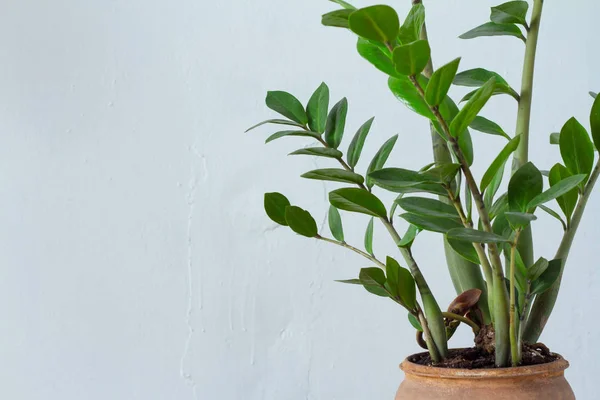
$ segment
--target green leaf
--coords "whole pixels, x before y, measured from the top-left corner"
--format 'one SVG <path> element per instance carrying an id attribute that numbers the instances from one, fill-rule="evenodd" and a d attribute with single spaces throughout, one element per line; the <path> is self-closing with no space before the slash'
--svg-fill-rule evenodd
<path id="1" fill-rule="evenodd" d="M 374 222 L 374 218 L 372 217 L 369 222 L 369 223 L 365 232 L 364 241 L 364 245 L 365 249 L 369 254 L 374 255 L 373 248 L 373 238 Z"/>
<path id="2" fill-rule="evenodd" d="M 491 78 L 487 83 L 483 85 L 469 101 L 465 105 L 454 119 L 450 125 L 450 131 L 453 136 L 457 137 L 466 130 L 473 121 L 479 112 L 487 102 L 492 95 L 495 85 L 495 79 Z"/>
<path id="3" fill-rule="evenodd" d="M 590 117 L 590 122 L 593 141 L 595 145 L 596 149 L 600 150 L 600 98 L 594 96 L 595 100 L 592 107 Z"/>
<path id="4" fill-rule="evenodd" d="M 264 198 L 264 208 L 266 212 L 270 219 L 277 223 L 281 225 L 287 226 L 288 225 L 285 218 L 285 211 L 286 207 L 290 206 L 290 202 L 283 194 L 275 192 L 270 193 L 265 193 Z"/>
<path id="5" fill-rule="evenodd" d="M 511 138 L 499 125 L 492 121 L 481 116 L 477 116 L 471 123 L 469 127 L 480 132 L 495 135 L 501 136 L 511 141 Z"/>
<path id="6" fill-rule="evenodd" d="M 432 76 L 426 89 L 425 96 L 428 103 L 432 106 L 438 106 L 445 98 L 449 90 L 457 71 L 461 58 L 456 58 L 456 59 L 436 70 Z"/>
<path id="7" fill-rule="evenodd" d="M 480 260 L 476 250 L 471 242 L 461 240 L 453 239 L 448 238 L 447 240 L 452 249 L 459 255 L 468 261 L 478 265 L 480 264 Z"/>
<path id="8" fill-rule="evenodd" d="M 245 132 L 246 133 L 254 129 L 266 124 L 273 124 L 288 125 L 303 128 L 303 126 L 302 125 L 297 123 L 297 122 L 281 119 L 270 119 L 261 122 L 247 129 Z"/>
<path id="9" fill-rule="evenodd" d="M 385 289 L 386 278 L 384 273 L 381 269 L 373 267 L 368 268 L 364 268 L 360 270 L 359 277 L 360 282 L 361 282 L 366 290 L 373 294 L 383 297 L 389 297 L 389 295 L 386 288 Z"/>
<path id="10" fill-rule="evenodd" d="M 542 257 L 540 257 L 532 266 L 528 268 L 527 275 L 527 279 L 530 281 L 534 281 L 536 280 L 545 272 L 549 265 L 549 261 L 546 259 Z"/>
<path id="11" fill-rule="evenodd" d="M 434 199 L 421 197 L 406 197 L 396 200 L 396 203 L 400 205 L 405 211 L 416 214 L 421 215 L 436 217 L 455 219 L 458 220 L 459 216 L 455 208 L 447 203 Z"/>
<path id="12" fill-rule="evenodd" d="M 399 19 L 395 10 L 391 7 L 384 5 L 375 5 L 357 10 L 352 13 L 349 18 L 350 29 L 358 35 L 367 39 L 374 40 L 380 42 L 390 42 L 394 40 L 398 34 L 399 30 Z"/>
<path id="13" fill-rule="evenodd" d="M 324 136 L 326 143 L 333 148 L 337 148 L 341 143 L 344 132 L 347 112 L 348 108 L 348 103 L 345 97 L 332 107 L 327 118 Z"/>
<path id="14" fill-rule="evenodd" d="M 465 228 L 456 228 L 447 232 L 447 236 L 449 240 L 451 239 L 465 241 L 473 243 L 496 243 L 507 242 L 508 239 L 496 234 L 473 229 Z"/>
<path id="15" fill-rule="evenodd" d="M 568 227 L 567 224 L 557 212 L 546 206 L 542 205 L 538 206 L 548 214 L 556 219 L 562 224 L 563 230 L 567 231 Z"/>
<path id="16" fill-rule="evenodd" d="M 362 38 L 358 38 L 357 46 L 357 50 L 360 55 L 378 69 L 388 75 L 409 80 L 396 72 L 389 50 L 382 46 Z"/>
<path id="17" fill-rule="evenodd" d="M 319 169 L 308 172 L 300 176 L 304 178 L 319 180 L 340 182 L 361 184 L 364 182 L 364 178 L 360 175 L 353 172 L 342 169 L 330 168 L 328 169 Z"/>
<path id="18" fill-rule="evenodd" d="M 595 92 L 590 91 L 589 93 L 592 98 L 596 99 L 598 94 Z"/>
<path id="19" fill-rule="evenodd" d="M 425 40 L 417 40 L 417 41 L 396 47 L 393 52 L 393 60 L 396 71 L 403 75 L 412 76 L 419 74 L 423 71 L 430 59 L 431 51 L 428 42 Z"/>
<path id="20" fill-rule="evenodd" d="M 422 332 L 423 330 L 423 329 L 420 323 L 417 318 L 413 314 L 409 313 L 408 314 L 408 319 L 410 323 L 417 331 Z"/>
<path id="21" fill-rule="evenodd" d="M 493 179 L 503 170 L 506 162 L 510 156 L 518 147 L 521 138 L 520 134 L 509 141 L 509 142 L 502 150 L 499 154 L 490 165 L 484 174 L 480 186 L 482 192 L 491 184 Z"/>
<path id="22" fill-rule="evenodd" d="M 410 224 L 406 232 L 402 237 L 400 242 L 397 244 L 399 247 L 406 248 L 410 248 L 416 237 L 420 231 L 420 229 L 415 226 L 411 224 Z"/>
<path id="23" fill-rule="evenodd" d="M 556 200 L 566 217 L 568 225 L 570 223 L 571 217 L 577 204 L 579 196 L 577 189 L 574 189 L 569 192 L 557 198 Z M 556 185 L 566 178 L 573 176 L 566 167 L 558 163 L 551 168 L 549 176 L 549 182 L 551 187 Z"/>
<path id="24" fill-rule="evenodd" d="M 507 193 L 504 193 L 497 199 L 489 209 L 489 215 L 491 220 L 492 220 L 497 216 L 506 211 L 508 207 L 508 204 Z"/>
<path id="25" fill-rule="evenodd" d="M 386 257 L 386 269 L 387 279 L 386 284 L 391 295 L 409 310 L 416 310 L 416 287 L 414 279 L 408 270 L 400 266 L 398 262 L 391 257 Z"/>
<path id="26" fill-rule="evenodd" d="M 442 164 L 438 165 L 433 168 L 427 170 L 423 170 L 419 171 L 421 175 L 429 177 L 435 177 L 437 182 L 447 184 L 451 183 L 456 176 L 461 167 L 460 164 L 449 163 L 447 164 Z"/>
<path id="27" fill-rule="evenodd" d="M 401 188 L 411 187 L 421 183 L 431 183 L 435 182 L 435 177 L 428 174 L 422 174 L 414 171 L 398 168 L 384 168 L 369 173 L 367 179 L 368 180 L 372 180 L 376 185 L 388 190 L 396 192 L 396 189 Z"/>
<path id="28" fill-rule="evenodd" d="M 335 282 L 343 283 L 347 284 L 360 285 L 362 286 L 362 284 L 360 280 L 358 279 L 348 279 L 344 280 L 335 280 Z"/>
<path id="29" fill-rule="evenodd" d="M 459 38 L 464 39 L 470 39 L 479 37 L 490 36 L 513 36 L 525 41 L 525 37 L 523 35 L 521 31 L 516 25 L 512 24 L 500 24 L 492 22 L 488 22 L 473 29 L 459 36 Z"/>
<path id="30" fill-rule="evenodd" d="M 495 72 L 480 68 L 467 70 L 457 74 L 453 82 L 453 84 L 460 86 L 475 87 L 482 87 L 489 79 L 494 78 L 496 79 L 496 84 L 493 95 L 500 94 L 509 94 L 518 101 L 519 99 L 519 94 L 513 89 L 510 86 L 505 79 Z M 474 91 L 467 94 L 461 101 L 467 101 L 477 92 Z"/>
<path id="31" fill-rule="evenodd" d="M 375 155 L 368 167 L 367 172 L 367 186 L 369 189 L 373 187 L 374 181 L 370 177 L 370 173 L 374 171 L 379 170 L 384 166 L 397 140 L 398 136 L 397 134 L 386 141 L 381 147 Z"/>
<path id="32" fill-rule="evenodd" d="M 335 207 L 342 210 L 361 213 L 377 217 L 386 217 L 386 209 L 382 202 L 373 194 L 365 190 L 357 188 L 341 188 L 333 191 L 329 193 L 329 202 Z"/>
<path id="33" fill-rule="evenodd" d="M 504 215 L 513 230 L 519 230 L 524 228 L 530 224 L 530 223 L 538 218 L 533 214 L 521 212 L 505 212 Z"/>
<path id="34" fill-rule="evenodd" d="M 398 36 L 400 43 L 404 44 L 413 42 L 420 39 L 421 33 L 425 19 L 425 9 L 423 5 L 419 3 L 413 5 L 400 29 Z"/>
<path id="35" fill-rule="evenodd" d="M 467 129 L 458 135 L 458 144 L 461 150 L 464 155 L 467 162 L 468 166 L 472 165 L 474 161 L 474 152 L 473 148 L 472 139 L 469 131 Z"/>
<path id="36" fill-rule="evenodd" d="M 550 138 L 550 144 L 559 145 L 560 143 L 560 133 L 558 132 L 554 132 L 556 133 L 551 133 Z"/>
<path id="37" fill-rule="evenodd" d="M 344 154 L 338 150 L 329 148 L 321 147 L 314 147 L 312 148 L 304 148 L 300 149 L 288 154 L 291 155 L 306 155 L 323 157 L 330 158 L 341 158 Z"/>
<path id="38" fill-rule="evenodd" d="M 549 189 L 532 199 L 528 205 L 528 209 L 532 209 L 540 205 L 555 199 L 562 196 L 576 188 L 586 177 L 583 173 L 578 175 L 570 176 L 556 183 Z"/>
<path id="39" fill-rule="evenodd" d="M 400 215 L 400 216 L 408 222 L 423 230 L 432 231 L 434 232 L 445 233 L 455 228 L 463 226 L 460 223 L 453 219 L 443 218 L 431 216 L 413 214 L 411 213 L 405 213 Z"/>
<path id="40" fill-rule="evenodd" d="M 413 111 L 425 117 L 433 120 L 435 117 L 431 111 L 429 106 L 419 93 L 407 76 L 399 77 L 390 76 L 388 80 L 388 86 L 397 99 L 401 101 L 406 106 Z M 427 82 L 420 78 L 420 82 Z"/>
<path id="41" fill-rule="evenodd" d="M 391 187 L 387 187 L 379 183 L 378 186 L 390 191 L 401 194 L 418 193 L 427 193 L 434 194 L 440 196 L 448 196 L 446 189 L 440 184 L 436 183 L 421 183 L 410 186 L 402 187 L 403 186 Z"/>
<path id="42" fill-rule="evenodd" d="M 337 4 L 341 6 L 345 9 L 354 10 L 358 9 L 357 8 L 347 2 L 346 2 L 343 0 L 328 0 L 330 1 Z"/>
<path id="43" fill-rule="evenodd" d="M 508 199 L 509 209 L 512 211 L 523 212 L 527 212 L 529 208 L 529 203 L 537 196 L 542 193 L 543 187 L 543 179 L 540 172 L 533 163 L 529 162 L 519 168 L 512 176 L 508 186 Z"/>
<path id="44" fill-rule="evenodd" d="M 492 8 L 490 20 L 495 23 L 501 24 L 505 23 L 510 24 L 517 23 L 526 26 L 526 16 L 528 9 L 528 3 L 525 1 L 511 1 Z"/>
<path id="45" fill-rule="evenodd" d="M 299 207 L 295 206 L 287 206 L 285 210 L 285 219 L 289 227 L 295 232 L 303 236 L 309 237 L 313 237 L 317 236 L 318 232 L 317 224 L 314 219 L 309 212 Z"/>
<path id="46" fill-rule="evenodd" d="M 322 133 L 324 132 L 326 126 L 329 102 L 329 88 L 325 83 L 321 83 L 309 100 L 306 111 L 307 111 L 308 125 L 311 131 Z"/>
<path id="47" fill-rule="evenodd" d="M 560 149 L 561 155 L 566 166 L 572 174 L 584 174 L 589 175 L 592 170 L 594 162 L 594 147 L 590 138 L 586 130 L 575 118 L 571 118 L 562 128 L 560 136 Z"/>
<path id="48" fill-rule="evenodd" d="M 345 28 L 349 28 L 349 16 L 354 11 L 347 9 L 343 9 L 337 10 L 322 15 L 322 25 L 327 26 Z"/>
<path id="49" fill-rule="evenodd" d="M 562 260 L 558 259 L 550 261 L 548 266 L 538 279 L 532 282 L 531 287 L 531 293 L 537 295 L 541 294 L 550 288 L 558 278 L 560 274 L 562 265 Z"/>
<path id="50" fill-rule="evenodd" d="M 317 139 L 321 137 L 318 133 L 307 131 L 296 131 L 288 130 L 286 131 L 280 131 L 273 134 L 266 139 L 265 142 L 266 143 L 273 141 L 282 137 L 292 136 L 305 137 L 309 137 Z"/>
<path id="51" fill-rule="evenodd" d="M 338 210 L 334 206 L 330 206 L 328 214 L 328 222 L 330 230 L 334 238 L 341 242 L 344 242 L 344 235 L 342 222 L 340 214 Z"/>
<path id="52" fill-rule="evenodd" d="M 366 138 L 370 130 L 374 117 L 363 124 L 358 130 L 352 140 L 349 146 L 347 154 L 347 160 L 350 167 L 354 168 L 357 164 L 359 160 Z"/>
<path id="53" fill-rule="evenodd" d="M 303 125 L 307 124 L 308 119 L 304 108 L 298 99 L 289 93 L 282 91 L 269 91 L 265 100 L 267 107 L 296 122 Z"/>

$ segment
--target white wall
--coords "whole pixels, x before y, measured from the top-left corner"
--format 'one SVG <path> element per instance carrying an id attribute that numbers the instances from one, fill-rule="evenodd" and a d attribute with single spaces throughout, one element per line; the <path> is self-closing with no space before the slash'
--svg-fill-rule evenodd
<path id="1" fill-rule="evenodd" d="M 401 136 L 389 164 L 417 168 L 431 160 L 426 122 L 400 105 L 386 89 L 385 78 L 355 54 L 353 37 L 349 33 L 320 26 L 320 14 L 336 7 L 325 1 L 212 1 L 200 0 L 58 1 L 6 0 L 0 10 L 0 356 L 0 397 L 13 400 L 64 399 L 200 399 L 204 400 L 391 399 L 402 377 L 396 365 L 409 353 L 418 351 L 403 311 L 390 302 L 332 281 L 355 276 L 365 261 L 342 250 L 299 237 L 272 224 L 262 212 L 262 193 L 279 190 L 323 220 L 327 206 L 326 193 L 339 185 L 300 180 L 299 174 L 329 162 L 285 155 L 307 143 L 300 139 L 282 140 L 265 147 L 262 142 L 269 129 L 244 135 L 245 127 L 274 115 L 262 105 L 267 89 L 286 89 L 305 101 L 323 79 L 330 85 L 333 98 L 349 97 L 348 135 L 373 114 L 377 117 L 359 168 L 364 169 L 377 147 L 393 133 Z M 579 0 L 570 5 L 547 1 L 541 35 L 533 114 L 532 159 L 545 169 L 559 159 L 558 150 L 548 144 L 547 136 L 573 115 L 586 122 L 591 101 L 586 91 L 600 88 L 596 2 Z M 599 334 L 597 321 L 600 283 L 595 257 L 600 229 L 599 194 L 593 196 L 570 260 L 559 304 L 542 339 L 572 362 L 568 375 L 580 399 L 595 399 Z M 496 38 L 462 42 L 457 35 L 486 20 L 491 0 L 447 0 L 428 3 L 429 21 L 435 60 L 438 65 L 462 54 L 462 69 L 479 66 L 498 71 L 518 88 L 523 46 L 516 38 Z M 414 251 L 441 303 L 448 303 L 453 295 L 436 235 L 423 234 Z M 560 236 L 558 223 L 544 218 L 535 224 L 538 255 L 552 256 Z M 510 98 L 497 97 L 484 112 L 511 132 L 514 126 L 515 104 Z M 475 135 L 477 173 L 496 153 L 503 140 Z M 344 214 L 349 242 L 360 244 L 367 218 Z M 394 248 L 379 225 L 375 231 L 378 255 L 394 254 Z M 469 334 L 463 331 L 454 346 L 469 345 Z M 394 2 L 402 16 L 408 11 L 409 1 Z"/>

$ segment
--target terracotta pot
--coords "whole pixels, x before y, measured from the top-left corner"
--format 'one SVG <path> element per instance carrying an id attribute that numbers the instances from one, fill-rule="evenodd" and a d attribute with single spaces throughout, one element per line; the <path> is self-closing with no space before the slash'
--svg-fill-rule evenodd
<path id="1" fill-rule="evenodd" d="M 477 369 L 473 370 L 441 368 L 422 366 L 406 360 L 400 366 L 405 374 L 405 379 L 402 383 L 396 395 L 396 400 L 463 400 L 467 399 L 506 400 L 574 400 L 575 396 L 569 384 L 564 376 L 564 371 L 570 364 L 561 357 L 552 363 L 524 367 L 493 369 Z"/>

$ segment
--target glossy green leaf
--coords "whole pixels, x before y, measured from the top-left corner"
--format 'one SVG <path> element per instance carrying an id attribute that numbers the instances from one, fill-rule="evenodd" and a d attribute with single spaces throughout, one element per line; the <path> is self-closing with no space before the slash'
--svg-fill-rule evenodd
<path id="1" fill-rule="evenodd" d="M 584 174 L 589 175 L 592 170 L 594 162 L 594 147 L 590 138 L 586 130 L 575 118 L 570 118 L 561 130 L 559 147 L 565 165 L 572 174 Z"/>
<path id="2" fill-rule="evenodd" d="M 364 182 L 364 178 L 360 175 L 350 171 L 343 169 L 330 168 L 328 169 L 319 169 L 308 172 L 300 176 L 304 178 L 319 180 L 340 182 L 361 184 Z"/>
<path id="3" fill-rule="evenodd" d="M 467 162 L 468 166 L 472 165 L 474 161 L 474 151 L 473 147 L 472 138 L 468 129 L 462 132 L 464 133 L 458 135 L 458 144 Z"/>
<path id="4" fill-rule="evenodd" d="M 402 194 L 419 193 L 428 193 L 447 197 L 448 195 L 446 190 L 441 184 L 437 183 L 421 183 L 419 184 L 415 184 L 411 186 L 405 186 L 407 187 L 399 186 L 387 187 L 381 184 L 376 185 L 388 190 L 396 193 Z"/>
<path id="5" fill-rule="evenodd" d="M 470 39 L 479 37 L 492 36 L 513 36 L 525 41 L 525 37 L 523 35 L 521 31 L 516 25 L 512 24 L 500 24 L 492 22 L 488 22 L 473 29 L 459 36 L 459 38 L 464 39 Z"/>
<path id="6" fill-rule="evenodd" d="M 342 10 L 337 10 L 324 14 L 321 21 L 322 25 L 326 26 L 335 27 L 345 28 L 349 29 L 349 16 L 354 11 L 347 9 L 340 9 Z"/>
<path id="7" fill-rule="evenodd" d="M 456 59 L 436 70 L 431 77 L 426 89 L 425 96 L 429 105 L 434 106 L 438 106 L 445 98 L 449 90 L 457 71 L 461 58 L 456 58 Z"/>
<path id="8" fill-rule="evenodd" d="M 364 123 L 358 130 L 352 140 L 349 146 L 347 154 L 347 160 L 350 167 L 354 168 L 357 164 L 359 160 L 366 138 L 369 132 L 374 119 L 374 117 Z"/>
<path id="9" fill-rule="evenodd" d="M 358 53 L 366 60 L 378 69 L 388 75 L 399 78 L 403 78 L 408 81 L 408 78 L 401 75 L 396 71 L 392 60 L 390 51 L 383 46 L 372 42 L 362 38 L 358 38 L 357 47 Z"/>
<path id="10" fill-rule="evenodd" d="M 495 85 L 495 79 L 491 78 L 488 82 L 483 85 L 477 92 L 465 105 L 454 119 L 450 125 L 450 131 L 453 136 L 457 137 L 468 128 L 468 127 L 473 121 L 492 95 Z"/>
<path id="11" fill-rule="evenodd" d="M 390 76 L 388 83 L 390 89 L 397 99 L 401 101 L 406 106 L 413 111 L 425 117 L 433 120 L 435 118 L 429 106 L 421 96 L 407 76 L 397 77 Z"/>
<path id="12" fill-rule="evenodd" d="M 532 266 L 528 268 L 527 273 L 527 279 L 530 281 L 534 281 L 536 280 L 545 272 L 549 265 L 549 261 L 546 259 L 542 257 L 540 257 Z"/>
<path id="13" fill-rule="evenodd" d="M 347 284 L 360 285 L 362 286 L 360 279 L 359 279 L 354 278 L 354 279 L 339 280 L 335 280 L 335 282 L 343 283 Z"/>
<path id="14" fill-rule="evenodd" d="M 492 220 L 497 216 L 500 214 L 505 212 L 508 208 L 508 204 L 507 193 L 503 193 L 488 209 L 489 209 L 489 215 L 491 220 Z"/>
<path id="15" fill-rule="evenodd" d="M 310 237 L 314 237 L 318 234 L 318 230 L 317 225 L 314 219 L 309 212 L 299 207 L 295 206 L 287 206 L 285 210 L 285 219 L 289 227 L 295 232 L 303 236 Z"/>
<path id="16" fill-rule="evenodd" d="M 424 215 L 420 215 L 409 213 L 399 215 L 408 222 L 423 230 L 432 231 L 434 232 L 445 233 L 451 230 L 463 226 L 459 222 L 453 219 L 443 218 L 431 216 Z"/>
<path id="17" fill-rule="evenodd" d="M 600 150 L 600 98 L 596 97 L 592 107 L 590 117 L 591 132 L 593 138 L 593 142 L 596 148 L 596 149 Z"/>
<path id="18" fill-rule="evenodd" d="M 329 202 L 335 207 L 342 210 L 361 213 L 377 217 L 386 217 L 387 215 L 386 209 L 382 202 L 373 194 L 365 190 L 357 188 L 341 188 L 333 191 L 329 193 Z"/>
<path id="19" fill-rule="evenodd" d="M 329 99 L 329 87 L 324 83 L 321 84 L 312 95 L 308 102 L 306 111 L 308 120 L 308 125 L 311 131 L 322 133 L 325 131 L 328 113 Z"/>
<path id="20" fill-rule="evenodd" d="M 328 222 L 330 230 L 334 238 L 341 242 L 344 242 L 344 235 L 342 222 L 340 214 L 338 210 L 334 206 L 330 206 L 328 214 Z"/>
<path id="21" fill-rule="evenodd" d="M 307 124 L 308 120 L 305 110 L 303 106 L 298 99 L 289 93 L 282 91 L 269 91 L 265 100 L 267 107 L 296 122 L 303 125 Z"/>
<path id="22" fill-rule="evenodd" d="M 473 263 L 479 265 L 480 263 L 479 257 L 474 247 L 472 242 L 454 239 L 448 238 L 447 240 L 451 248 L 459 255 L 468 261 Z"/>
<path id="23" fill-rule="evenodd" d="M 425 21 L 425 8 L 421 3 L 413 4 L 413 5 L 400 29 L 398 36 L 400 43 L 404 44 L 413 42 L 420 39 L 421 35 L 422 28 Z"/>
<path id="24" fill-rule="evenodd" d="M 354 10 L 358 9 L 344 0 L 328 0 L 330 1 L 337 4 L 341 6 L 345 9 Z"/>
<path id="25" fill-rule="evenodd" d="M 297 131 L 287 130 L 285 131 L 280 131 L 275 133 L 268 137 L 265 141 L 265 143 L 268 143 L 282 137 L 294 136 L 303 137 L 309 137 L 317 139 L 321 137 L 318 133 L 306 131 Z"/>
<path id="26" fill-rule="evenodd" d="M 511 138 L 499 125 L 492 121 L 488 119 L 481 116 L 476 116 L 469 126 L 471 128 L 480 132 L 495 135 L 501 136 L 511 141 Z"/>
<path id="27" fill-rule="evenodd" d="M 386 257 L 386 272 L 387 278 L 386 285 L 391 295 L 409 310 L 416 310 L 416 287 L 414 279 L 408 270 L 400 266 L 398 262 L 391 257 Z"/>
<path id="28" fill-rule="evenodd" d="M 492 8 L 490 20 L 495 23 L 501 24 L 505 23 L 510 24 L 517 23 L 526 26 L 526 16 L 528 9 L 528 3 L 525 1 L 511 1 Z"/>
<path id="29" fill-rule="evenodd" d="M 572 189 L 572 190 L 564 194 L 556 199 L 567 220 L 567 223 L 570 224 L 571 217 L 577 204 L 579 198 L 578 189 Z M 558 163 L 551 168 L 549 175 L 549 182 L 551 187 L 572 176 L 572 175 L 566 167 Z"/>
<path id="30" fill-rule="evenodd" d="M 368 268 L 364 268 L 360 270 L 359 277 L 360 282 L 361 282 L 366 290 L 373 294 L 383 297 L 389 297 L 389 295 L 386 288 L 385 289 L 386 278 L 384 273 L 381 269 L 373 267 Z"/>
<path id="31" fill-rule="evenodd" d="M 512 176 L 508 186 L 508 202 L 510 211 L 523 212 L 527 212 L 529 208 L 529 203 L 537 196 L 542 193 L 543 187 L 543 178 L 540 172 L 534 164 L 529 162 L 519 168 Z"/>
<path id="32" fill-rule="evenodd" d="M 495 72 L 480 68 L 467 70 L 457 74 L 453 82 L 453 84 L 460 86 L 475 87 L 482 87 L 489 79 L 494 78 L 496 79 L 496 83 L 493 95 L 500 94 L 509 94 L 518 101 L 519 97 L 518 93 L 513 89 L 510 86 L 505 79 Z M 477 91 L 473 91 L 464 96 L 461 102 L 469 100 Z"/>
<path id="33" fill-rule="evenodd" d="M 364 245 L 365 249 L 369 254 L 374 255 L 373 248 L 373 240 L 374 222 L 374 218 L 372 217 L 369 222 L 366 229 L 364 239 Z"/>
<path id="34" fill-rule="evenodd" d="M 560 133 L 558 132 L 554 132 L 556 133 L 551 133 L 549 141 L 550 141 L 550 144 L 559 145 L 560 143 Z"/>
<path id="35" fill-rule="evenodd" d="M 281 119 L 270 119 L 261 122 L 255 125 L 254 125 L 246 130 L 245 133 L 266 124 L 276 124 L 293 126 L 301 128 L 303 128 L 303 126 L 302 125 L 297 123 L 297 122 Z"/>
<path id="36" fill-rule="evenodd" d="M 531 293 L 539 295 L 549 289 L 554 283 L 558 278 L 561 272 L 562 260 L 558 259 L 550 261 L 548 266 L 538 279 L 532 282 L 531 287 Z"/>
<path id="37" fill-rule="evenodd" d="M 270 219 L 279 224 L 287 226 L 288 225 L 285 218 L 285 211 L 286 207 L 290 206 L 290 202 L 283 194 L 275 192 L 270 193 L 265 193 L 264 198 L 264 208 L 266 212 Z"/>
<path id="38" fill-rule="evenodd" d="M 423 330 L 423 329 L 420 323 L 417 318 L 413 314 L 409 313 L 408 314 L 408 319 L 410 323 L 417 331 L 422 332 Z"/>
<path id="39" fill-rule="evenodd" d="M 586 175 L 580 174 L 578 175 L 570 176 L 554 184 L 550 188 L 539 195 L 532 199 L 528 205 L 528 209 L 532 209 L 540 205 L 555 199 L 566 194 L 570 192 L 578 186 L 586 177 Z"/>
<path id="40" fill-rule="evenodd" d="M 513 230 L 519 230 L 524 228 L 530 224 L 530 223 L 538 218 L 533 214 L 521 212 L 510 212 L 506 211 L 504 215 Z"/>
<path id="41" fill-rule="evenodd" d="M 345 97 L 332 107 L 327 118 L 324 136 L 326 143 L 333 148 L 338 148 L 341 143 L 344 132 L 347 112 L 348 108 L 348 103 Z"/>
<path id="42" fill-rule="evenodd" d="M 567 222 L 563 220 L 563 219 L 557 212 L 547 206 L 541 205 L 539 207 L 548 214 L 556 219 L 560 222 L 562 226 L 565 231 L 568 229 Z"/>
<path id="43" fill-rule="evenodd" d="M 416 237 L 420 232 L 421 230 L 417 227 L 411 224 L 410 224 L 405 233 L 402 237 L 400 242 L 397 244 L 399 247 L 406 248 L 410 248 Z"/>
<path id="44" fill-rule="evenodd" d="M 393 60 L 396 71 L 402 75 L 413 76 L 419 74 L 423 71 L 430 59 L 431 51 L 428 42 L 425 40 L 417 40 L 417 41 L 396 47 L 393 52 Z"/>
<path id="45" fill-rule="evenodd" d="M 454 207 L 441 201 L 435 199 L 420 197 L 406 197 L 396 200 L 396 203 L 400 205 L 401 208 L 408 212 L 415 214 L 436 217 L 447 218 L 459 220 L 459 215 Z"/>
<path id="46" fill-rule="evenodd" d="M 349 25 L 351 30 L 358 35 L 367 39 L 374 40 L 380 42 L 390 42 L 394 40 L 398 34 L 400 26 L 398 16 L 396 12 L 393 8 L 386 5 L 376 5 L 355 10 L 349 17 Z"/>
<path id="47" fill-rule="evenodd" d="M 395 191 L 399 188 L 404 188 L 414 186 L 421 183 L 431 183 L 435 182 L 435 177 L 427 174 L 422 174 L 418 172 L 399 168 L 386 168 L 382 169 L 376 170 L 368 174 L 368 178 L 378 186 L 391 191 Z"/>
<path id="48" fill-rule="evenodd" d="M 509 241 L 506 238 L 496 234 L 473 229 L 459 227 L 451 230 L 447 232 L 447 236 L 449 240 L 451 239 L 470 242 L 473 243 L 499 243 Z"/>
<path id="49" fill-rule="evenodd" d="M 311 148 L 304 148 L 300 149 L 288 154 L 291 155 L 306 155 L 323 157 L 328 158 L 341 158 L 344 154 L 338 150 L 329 148 L 321 147 L 313 147 Z"/>
<path id="50" fill-rule="evenodd" d="M 499 154 L 490 165 L 484 174 L 480 186 L 480 190 L 485 191 L 487 187 L 491 184 L 493 179 L 499 174 L 499 171 L 503 170 L 506 162 L 510 156 L 518 147 L 521 137 L 520 135 L 510 140 L 508 144 L 503 148 Z"/>
<path id="51" fill-rule="evenodd" d="M 386 162 L 397 140 L 398 136 L 397 134 L 386 141 L 381 147 L 375 155 L 368 167 L 367 172 L 367 187 L 372 189 L 374 182 L 372 178 L 370 178 L 370 173 L 378 170 L 382 169 Z"/>
<path id="52" fill-rule="evenodd" d="M 422 176 L 426 176 L 429 180 L 429 177 L 434 178 L 437 182 L 447 184 L 452 182 L 456 176 L 461 167 L 460 164 L 448 163 L 450 164 L 441 164 L 434 167 L 430 169 L 423 171 L 424 170 L 419 171 Z"/>

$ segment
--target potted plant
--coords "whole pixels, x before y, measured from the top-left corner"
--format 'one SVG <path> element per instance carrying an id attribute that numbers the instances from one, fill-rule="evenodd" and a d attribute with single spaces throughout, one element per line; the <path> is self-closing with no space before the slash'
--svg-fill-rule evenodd
<path id="1" fill-rule="evenodd" d="M 463 39 L 503 35 L 524 41 L 525 52 L 521 90 L 515 90 L 497 73 L 481 68 L 460 71 L 460 57 L 434 70 L 425 25 L 425 7 L 417 0 L 402 22 L 395 10 L 385 4 L 358 9 L 343 0 L 330 0 L 341 7 L 322 16 L 323 25 L 342 28 L 358 36 L 357 52 L 386 76 L 393 95 L 429 122 L 434 158 L 419 171 L 385 165 L 398 136 L 385 141 L 364 172 L 355 169 L 374 119 L 364 122 L 350 140 L 345 153 L 341 150 L 348 104 L 345 98 L 329 108 L 329 89 L 323 82 L 304 106 L 295 96 L 283 91 L 268 92 L 265 105 L 285 117 L 261 122 L 248 130 L 267 124 L 288 125 L 269 136 L 266 142 L 285 137 L 304 137 L 315 143 L 290 154 L 330 158 L 333 167 L 309 171 L 301 177 L 344 183 L 344 187 L 329 192 L 329 220 L 330 235 L 319 231 L 312 215 L 279 193 L 265 193 L 264 210 L 275 223 L 288 226 L 297 234 L 347 248 L 367 259 L 372 266 L 360 270 L 357 278 L 340 282 L 362 286 L 372 294 L 389 299 L 405 309 L 420 345 L 428 351 L 410 356 L 401 364 L 406 376 L 398 392 L 397 399 L 452 399 L 475 398 L 504 399 L 571 399 L 575 398 L 562 373 L 569 364 L 559 355 L 551 352 L 538 340 L 555 302 L 569 251 L 600 170 L 595 154 L 600 145 L 600 100 L 594 93 L 590 116 L 590 132 L 575 118 L 569 119 L 558 133 L 550 134 L 550 143 L 559 146 L 562 159 L 547 170 L 541 170 L 528 160 L 534 64 L 544 0 L 533 0 L 531 12 L 527 1 L 511 1 L 492 8 L 489 21 L 459 36 Z M 444 312 L 410 248 L 423 230 L 439 232 L 457 297 Z M 555 254 L 534 259 L 531 225 L 543 213 L 558 219 L 564 236 Z M 474 151 L 469 130 L 505 137 L 506 142 L 481 177 L 475 177 L 471 169 Z M 517 106 L 516 128 L 512 136 L 479 113 L 494 95 L 513 96 Z M 345 241 L 340 210 L 370 216 L 363 250 Z M 373 223 L 382 223 L 397 246 L 400 258 L 377 259 L 372 252 Z M 450 350 L 448 343 L 460 323 L 473 329 L 475 348 Z M 474 88 L 457 104 L 447 95 L 452 84 Z M 378 189 L 398 194 L 394 202 L 387 207 L 377 196 Z M 506 192 L 500 193 L 503 179 L 508 183 Z"/>

